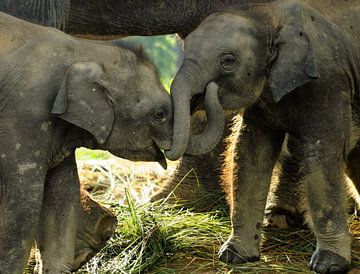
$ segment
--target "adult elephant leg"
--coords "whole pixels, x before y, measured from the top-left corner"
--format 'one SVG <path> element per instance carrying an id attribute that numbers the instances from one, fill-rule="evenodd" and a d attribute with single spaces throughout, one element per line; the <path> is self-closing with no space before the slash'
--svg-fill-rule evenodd
<path id="1" fill-rule="evenodd" d="M 238 167 L 236 170 L 235 180 L 233 181 L 231 197 L 230 198 L 231 210 L 232 232 L 230 238 L 223 245 L 220 251 L 220 260 L 225 262 L 238 263 L 249 261 L 258 260 L 260 255 L 259 248 L 263 218 L 266 200 L 268 194 L 272 172 L 283 142 L 283 133 L 278 133 L 271 130 L 262 123 L 262 119 L 258 117 L 260 113 L 255 106 L 245 110 L 242 126 L 240 130 L 239 138 L 236 144 L 236 162 Z"/>
<path id="2" fill-rule="evenodd" d="M 224 191 L 220 182 L 223 159 L 223 155 L 228 137 L 231 133 L 231 128 L 233 124 L 233 119 L 236 113 L 230 112 L 226 112 L 226 124 L 223 135 L 217 146 L 211 152 L 200 155 L 193 155 L 185 154 L 181 159 L 172 176 L 159 191 L 152 198 L 152 202 L 169 196 L 169 200 L 173 202 L 177 200 L 181 200 L 197 211 L 204 211 L 209 210 L 223 201 L 224 195 Z M 204 111 L 197 111 L 192 115 L 191 122 L 191 129 L 193 134 L 197 134 L 203 131 L 206 125 L 206 117 Z"/>
<path id="3" fill-rule="evenodd" d="M 74 152 L 70 156 L 57 166 L 49 170 L 46 179 L 44 194 L 44 198 L 36 241 L 42 258 L 37 267 L 38 273 L 64 273 L 71 272 L 74 259 L 76 234 L 78 227 L 78 222 L 80 206 L 80 188 Z"/>
<path id="4" fill-rule="evenodd" d="M 21 142 L 18 146 L 13 145 L 19 149 L 8 154 L 2 153 L 0 164 L 1 168 L 0 189 L 0 273 L 13 274 L 23 273 L 34 239 L 39 219 L 42 204 L 44 183 L 46 172 L 46 165 L 26 153 L 21 153 L 21 149 L 25 152 L 26 149 L 21 148 Z M 11 141 L 7 146 L 12 147 Z"/>
<path id="5" fill-rule="evenodd" d="M 299 140 L 293 136 L 287 134 L 283 145 L 279 161 L 274 171 L 265 216 L 266 216 L 265 221 L 266 226 L 283 228 L 296 227 L 305 228 L 305 221 L 304 214 L 307 210 L 306 196 L 305 191 L 306 191 L 302 172 L 304 164 L 301 156 L 301 152 Z"/>

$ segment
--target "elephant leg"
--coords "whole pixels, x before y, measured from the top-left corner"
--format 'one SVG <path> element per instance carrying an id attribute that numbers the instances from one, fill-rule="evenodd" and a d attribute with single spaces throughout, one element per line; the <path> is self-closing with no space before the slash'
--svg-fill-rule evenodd
<path id="1" fill-rule="evenodd" d="M 226 113 L 226 125 L 223 136 L 216 147 L 209 153 L 201 155 L 184 155 L 180 161 L 173 175 L 165 184 L 159 192 L 152 197 L 152 201 L 167 198 L 174 201 L 180 200 L 197 211 L 202 211 L 209 210 L 220 203 L 224 197 L 224 193 L 220 181 L 222 165 L 222 155 L 225 149 L 226 139 L 231 133 L 231 128 L 234 123 L 233 121 L 234 113 Z M 199 133 L 206 127 L 206 117 L 204 111 L 197 111 L 192 116 L 192 131 L 195 135 Z"/>
<path id="2" fill-rule="evenodd" d="M 344 175 L 344 169 L 345 167 L 343 149 L 345 146 L 339 145 L 339 143 L 345 144 L 344 130 L 336 132 L 335 127 L 331 127 L 331 132 L 325 133 L 310 139 L 308 135 L 302 142 L 302 149 L 304 153 L 304 179 L 307 190 L 307 197 L 309 209 L 309 213 L 307 217 L 317 239 L 317 245 L 310 262 L 311 269 L 320 273 L 343 273 L 348 268 L 351 258 L 351 240 L 347 223 Z"/>
<path id="3" fill-rule="evenodd" d="M 71 270 L 75 271 L 89 261 L 101 248 L 105 246 L 107 240 L 114 234 L 117 224 L 117 220 L 113 213 L 90 198 L 87 192 L 81 189 L 81 204 L 80 215 L 77 233 L 76 232 L 75 251 L 75 255 Z"/>
<path id="4" fill-rule="evenodd" d="M 243 123 L 240 131 L 239 138 L 236 144 L 236 160 L 237 166 L 235 178 L 233 182 L 231 197 L 230 196 L 231 211 L 232 233 L 228 240 L 222 246 L 220 252 L 220 260 L 233 263 L 241 263 L 249 261 L 258 260 L 260 255 L 259 248 L 265 206 L 270 184 L 272 172 L 282 145 L 284 134 L 272 131 L 262 123 L 263 119 L 259 118 L 259 114 L 255 106 L 249 109 L 246 109 L 243 118 Z"/>
<path id="5" fill-rule="evenodd" d="M 41 209 L 46 171 L 45 165 L 33 159 L 29 159 L 28 155 L 19 158 L 15 155 L 10 156 L 3 153 L 0 162 L 1 169 L 0 186 L 0 273 L 9 274 L 13 273 L 15 274 L 22 273 L 26 265 L 34 239 L 39 219 Z"/>
<path id="6" fill-rule="evenodd" d="M 282 149 L 279 162 L 274 173 L 265 214 L 265 224 L 270 227 L 287 228 L 305 228 L 305 221 L 304 214 L 307 210 L 305 185 L 303 179 L 303 166 L 304 164 L 301 157 L 300 144 L 298 139 L 291 135 L 287 134 Z"/>
<path id="7" fill-rule="evenodd" d="M 41 259 L 37 267 L 38 273 L 67 273 L 71 271 L 75 253 L 75 246 L 76 234 L 78 227 L 78 223 L 80 203 L 80 188 L 74 152 L 56 167 L 49 170 L 46 179 L 44 194 L 43 205 L 41 213 L 38 231 L 36 238 L 37 245 L 40 251 Z"/>

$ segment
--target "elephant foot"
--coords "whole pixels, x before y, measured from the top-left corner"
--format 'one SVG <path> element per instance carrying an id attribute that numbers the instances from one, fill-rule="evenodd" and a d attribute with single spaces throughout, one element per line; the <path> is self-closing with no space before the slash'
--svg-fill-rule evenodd
<path id="1" fill-rule="evenodd" d="M 303 214 L 299 213 L 293 213 L 285 209 L 281 208 L 271 208 L 265 217 L 265 226 L 275 228 L 287 229 L 290 228 L 297 228 L 306 229 L 308 228 L 305 222 Z"/>
<path id="2" fill-rule="evenodd" d="M 318 273 L 327 273 L 336 274 L 345 273 L 349 270 L 350 262 L 349 262 L 344 258 L 328 250 L 319 250 L 314 252 L 311 258 L 310 263 L 310 269 L 315 272 Z"/>
<path id="3" fill-rule="evenodd" d="M 244 263 L 257 261 L 260 259 L 260 255 L 259 250 L 251 252 L 248 251 L 243 247 L 247 245 L 244 243 L 240 244 L 232 241 L 231 237 L 227 242 L 224 243 L 220 249 L 219 254 L 219 258 L 222 262 L 229 263 L 239 264 Z"/>

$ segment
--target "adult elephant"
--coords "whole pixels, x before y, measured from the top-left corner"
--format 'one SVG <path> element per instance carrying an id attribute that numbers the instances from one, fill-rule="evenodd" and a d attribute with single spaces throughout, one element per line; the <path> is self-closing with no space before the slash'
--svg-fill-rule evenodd
<path id="1" fill-rule="evenodd" d="M 319 273 L 337 273 L 346 271 L 350 263 L 350 237 L 348 232 L 344 202 L 344 165 L 360 142 L 359 135 L 360 61 L 360 8 L 359 1 L 295 1 L 275 0 L 268 3 L 243 5 L 227 10 L 220 11 L 209 16 L 185 40 L 185 59 L 172 85 L 172 96 L 174 104 L 174 129 L 173 148 L 165 154 L 172 159 L 178 159 L 187 149 L 196 151 L 197 147 L 188 147 L 190 122 L 189 110 L 190 100 L 195 94 L 203 94 L 205 86 L 216 91 L 220 85 L 220 99 L 224 108 L 235 110 L 244 109 L 243 123 L 238 140 L 237 153 L 238 172 L 237 181 L 232 190 L 232 234 L 221 250 L 220 257 L 223 261 L 238 263 L 259 259 L 259 247 L 262 218 L 271 175 L 286 134 L 299 145 L 303 180 L 306 184 L 310 223 L 317 237 L 317 246 L 310 262 L 310 268 Z M 210 147 L 214 145 L 207 140 L 198 143 Z"/>
<path id="2" fill-rule="evenodd" d="M 155 35 L 175 33 L 181 33 L 186 34 L 190 32 L 209 14 L 215 9 L 233 2 L 233 0 L 184 0 L 180 1 L 174 0 L 126 0 L 122 1 L 104 0 L 5 0 L 0 2 L 0 11 L 4 12 L 34 23 L 58 28 L 70 34 L 90 37 L 95 38 L 110 38 L 129 35 Z"/>

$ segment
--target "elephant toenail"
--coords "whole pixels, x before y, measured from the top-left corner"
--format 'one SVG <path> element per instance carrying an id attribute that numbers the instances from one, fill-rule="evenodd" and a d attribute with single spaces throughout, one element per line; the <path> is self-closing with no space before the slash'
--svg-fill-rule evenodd
<path id="1" fill-rule="evenodd" d="M 326 267 L 323 265 L 319 265 L 315 264 L 314 267 L 314 271 L 316 271 L 318 273 L 326 273 L 327 271 L 326 272 Z"/>

